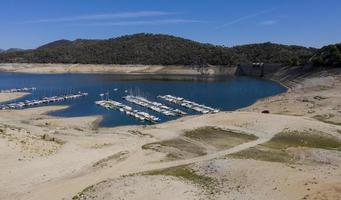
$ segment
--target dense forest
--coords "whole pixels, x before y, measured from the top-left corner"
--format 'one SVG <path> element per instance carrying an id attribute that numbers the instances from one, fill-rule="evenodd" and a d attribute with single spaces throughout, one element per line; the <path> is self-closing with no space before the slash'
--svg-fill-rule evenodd
<path id="1" fill-rule="evenodd" d="M 201 43 L 173 36 L 158 34 L 146 34 L 142 33 L 104 40 L 77 40 L 73 41 L 65 40 L 61 40 L 50 43 L 33 50 L 19 51 L 9 51 L 0 53 L 0 62 L 50 63 L 71 63 L 94 64 L 149 64 L 154 65 L 158 64 L 163 65 L 188 65 L 203 66 L 207 64 L 229 66 L 241 63 L 263 62 L 266 63 L 278 63 L 288 65 L 304 65 L 310 62 L 316 64 L 320 63 L 324 66 L 338 66 L 340 63 L 340 45 L 333 45 L 320 49 L 309 48 L 298 46 L 292 46 L 269 43 L 255 44 L 238 46 L 230 48 L 227 47 Z"/>

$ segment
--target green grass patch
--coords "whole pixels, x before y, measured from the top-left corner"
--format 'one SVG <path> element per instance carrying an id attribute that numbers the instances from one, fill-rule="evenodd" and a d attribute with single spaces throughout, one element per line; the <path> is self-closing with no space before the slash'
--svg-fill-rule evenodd
<path id="1" fill-rule="evenodd" d="M 341 140 L 335 137 L 331 136 L 322 133 L 304 132 L 292 131 L 290 132 L 282 132 L 273 137 L 268 143 L 265 143 L 265 146 L 272 148 L 279 149 L 285 149 L 291 147 L 302 147 L 319 148 L 333 150 L 341 150 Z"/>
<path id="2" fill-rule="evenodd" d="M 215 147 L 218 149 L 224 149 L 231 148 L 240 144 L 254 140 L 255 140 L 259 137 L 254 136 L 256 135 L 251 135 L 222 129 L 214 127 L 203 127 L 201 128 L 185 132 L 185 137 L 199 141 Z"/>
<path id="3" fill-rule="evenodd" d="M 286 150 L 293 147 L 299 147 L 318 148 L 330 150 L 336 150 L 341 151 L 341 140 L 335 137 L 326 135 L 322 133 L 304 132 L 293 131 L 289 132 L 282 132 L 273 137 L 270 141 L 252 148 L 241 151 L 229 156 L 233 158 L 250 159 L 277 162 L 293 162 L 295 161 L 293 157 Z"/>

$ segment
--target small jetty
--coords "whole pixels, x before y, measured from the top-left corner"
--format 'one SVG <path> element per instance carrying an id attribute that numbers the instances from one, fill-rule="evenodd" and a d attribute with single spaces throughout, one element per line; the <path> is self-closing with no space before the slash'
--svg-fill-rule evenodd
<path id="1" fill-rule="evenodd" d="M 34 87 L 28 88 L 24 87 L 26 88 L 17 88 L 4 90 L 0 90 L 0 93 L 10 93 L 23 92 L 27 92 L 36 90 L 36 88 Z"/>
<path id="2" fill-rule="evenodd" d="M 138 96 L 135 96 L 129 95 L 122 98 L 125 99 L 125 100 L 132 103 L 146 108 L 162 114 L 168 116 L 179 116 L 186 115 L 187 113 L 180 110 L 169 107 L 161 103 L 157 102 L 150 101 L 142 97 Z"/>
<path id="3" fill-rule="evenodd" d="M 190 101 L 180 97 L 176 97 L 171 95 L 167 95 L 161 96 L 161 95 L 157 97 L 160 98 L 172 103 L 177 104 L 189 109 L 193 110 L 197 112 L 199 112 L 203 114 L 213 113 L 217 113 L 221 110 L 218 109 L 215 109 L 207 106 L 196 103 L 197 102 Z"/>
<path id="4" fill-rule="evenodd" d="M 96 105 L 109 109 L 114 109 L 126 114 L 127 115 L 135 118 L 142 121 L 148 121 L 154 123 L 155 123 L 161 120 L 157 117 L 149 114 L 145 112 L 142 112 L 137 110 L 133 110 L 133 108 L 122 103 L 116 101 L 110 100 L 102 100 L 100 101 L 95 101 Z"/>
<path id="5" fill-rule="evenodd" d="M 0 104 L 0 110 L 1 110 L 20 109 L 28 107 L 36 106 L 55 102 L 59 102 L 67 100 L 75 99 L 83 97 L 88 95 L 88 93 L 85 93 L 79 92 L 76 94 L 72 94 L 57 96 L 48 97 L 44 97 L 40 99 L 34 100 L 27 100 L 22 102 L 18 102 L 6 104 Z"/>

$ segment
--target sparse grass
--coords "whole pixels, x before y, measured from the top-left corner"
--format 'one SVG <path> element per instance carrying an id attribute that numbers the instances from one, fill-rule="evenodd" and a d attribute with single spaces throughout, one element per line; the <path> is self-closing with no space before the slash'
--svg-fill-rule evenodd
<path id="1" fill-rule="evenodd" d="M 258 146 L 257 147 L 253 147 L 239 152 L 234 154 L 231 154 L 229 157 L 241 159 L 250 159 L 266 161 L 275 162 L 280 162 L 287 163 L 292 161 L 292 157 L 284 150 L 273 149 L 267 148 L 262 148 Z"/>
<path id="2" fill-rule="evenodd" d="M 322 86 L 324 85 L 320 86 L 320 90 L 327 90 L 331 88 L 332 87 L 326 86 Z"/>
<path id="3" fill-rule="evenodd" d="M 204 189 L 209 190 L 215 189 L 214 188 L 214 184 L 215 180 L 212 178 L 207 176 L 201 175 L 197 173 L 192 169 L 188 166 L 177 166 L 179 167 L 175 167 L 159 170 L 153 171 L 145 173 L 145 175 L 160 175 L 171 176 L 183 179 L 191 182 L 192 183 L 204 188 Z"/>
<path id="4" fill-rule="evenodd" d="M 341 125 L 341 123 L 329 120 L 335 116 L 332 114 L 326 114 L 324 115 L 317 115 L 313 116 L 313 118 L 322 122 L 331 124 L 336 125 Z"/>
<path id="5" fill-rule="evenodd" d="M 167 161 L 181 159 L 191 157 L 206 155 L 208 148 L 215 150 L 221 150 L 231 148 L 240 144 L 251 141 L 257 139 L 257 137 L 253 135 L 249 135 L 244 133 L 235 132 L 214 127 L 203 127 L 197 129 L 185 132 L 183 137 L 163 141 L 144 145 L 141 149 L 148 150 L 154 150 L 154 151 L 166 153 Z"/>
<path id="6" fill-rule="evenodd" d="M 93 167 L 97 167 L 101 166 L 102 167 L 107 166 L 107 162 L 108 162 L 112 160 L 118 161 L 116 162 L 122 161 L 126 159 L 126 155 L 130 152 L 126 151 L 121 151 L 117 153 L 109 156 L 100 160 L 93 164 Z"/>
<path id="7" fill-rule="evenodd" d="M 95 144 L 89 148 L 95 149 L 99 149 L 103 148 L 114 145 L 111 143 L 103 143 L 101 144 Z"/>
<path id="8" fill-rule="evenodd" d="M 60 145 L 62 145 L 66 143 L 62 140 L 54 137 L 52 137 L 47 134 L 45 134 L 41 136 L 41 139 L 45 141 L 52 142 L 54 142 Z"/>
<path id="9" fill-rule="evenodd" d="M 294 158 L 285 150 L 289 149 L 287 148 L 298 147 L 319 148 L 331 150 L 341 150 L 341 141 L 337 138 L 332 136 L 322 135 L 322 133 L 314 133 L 304 132 L 293 131 L 289 132 L 282 132 L 273 137 L 269 142 L 265 143 L 249 149 L 230 155 L 233 158 L 251 159 L 267 161 L 278 162 L 294 162 Z"/>
<path id="10" fill-rule="evenodd" d="M 182 151 L 183 151 L 198 155 L 199 156 L 206 155 L 205 149 L 189 142 L 185 141 L 181 139 L 172 139 L 174 140 L 169 140 L 161 142 L 160 144 L 163 146 L 173 147 L 181 150 Z"/>
<path id="11" fill-rule="evenodd" d="M 168 160 L 176 160 L 182 158 L 182 154 L 184 153 L 188 153 L 192 155 L 193 156 L 199 156 L 206 155 L 206 153 L 205 149 L 196 145 L 181 139 L 177 138 L 175 139 L 167 140 L 159 142 L 147 144 L 142 146 L 142 149 L 147 150 L 154 150 L 154 151 L 167 153 L 167 156 Z M 167 149 L 167 148 L 171 148 L 172 149 Z"/>
<path id="12" fill-rule="evenodd" d="M 121 176 L 122 177 L 143 176 L 170 176 L 178 178 L 196 185 L 204 189 L 208 194 L 212 194 L 215 191 L 216 181 L 215 179 L 210 177 L 198 174 L 198 173 L 189 166 L 188 165 L 184 165 L 182 166 L 172 167 L 167 169 L 155 170 L 141 173 L 137 173 Z M 101 182 L 94 185 L 92 185 L 86 188 L 80 192 L 76 195 L 72 197 L 72 200 L 79 200 L 92 199 L 91 192 L 94 192 L 95 188 L 95 186 L 100 184 L 106 182 L 107 180 Z M 208 199 L 212 199 L 209 196 Z"/>
<path id="13" fill-rule="evenodd" d="M 76 195 L 72 197 L 72 200 L 81 200 L 86 198 L 83 198 L 85 194 L 85 193 L 90 192 L 93 190 L 94 186 L 93 184 L 92 186 L 90 186 L 86 188 L 80 192 Z"/>
<path id="14" fill-rule="evenodd" d="M 169 153 L 166 155 L 167 161 L 172 161 L 180 159 L 182 157 L 178 157 L 180 156 L 174 153 Z"/>
<path id="15" fill-rule="evenodd" d="M 264 145 L 270 148 L 285 149 L 291 147 L 302 147 L 319 148 L 333 150 L 341 150 L 341 142 L 338 138 L 321 133 L 292 131 L 290 132 L 282 132 L 278 134 L 274 137 L 267 143 Z"/>
<path id="16" fill-rule="evenodd" d="M 254 140 L 258 139 L 255 135 L 251 135 L 243 133 L 233 132 L 235 131 L 224 130 L 219 128 L 213 127 L 201 127 L 203 128 L 196 129 L 185 133 L 185 137 L 187 137 L 201 142 L 206 143 L 217 148 L 218 149 L 224 149 L 231 148 L 240 144 Z"/>

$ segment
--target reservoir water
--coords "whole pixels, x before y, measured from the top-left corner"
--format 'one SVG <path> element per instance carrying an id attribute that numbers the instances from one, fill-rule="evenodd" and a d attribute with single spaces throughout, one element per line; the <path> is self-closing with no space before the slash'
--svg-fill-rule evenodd
<path id="1" fill-rule="evenodd" d="M 225 111 L 232 111 L 252 104 L 259 99 L 285 92 L 286 88 L 275 82 L 266 80 L 249 77 L 218 77 L 212 78 L 180 76 L 144 76 L 122 75 L 98 74 L 32 74 L 10 73 L 0 73 L 0 90 L 5 89 L 28 87 L 37 87 L 31 94 L 12 102 L 35 99 L 43 97 L 73 93 L 80 91 L 89 93 L 89 95 L 79 99 L 49 104 L 52 105 L 67 105 L 71 106 L 67 109 L 49 113 L 49 115 L 67 117 L 98 115 L 102 115 L 104 118 L 100 125 L 106 127 L 110 127 L 122 125 L 144 124 L 147 122 L 142 122 L 127 116 L 119 111 L 109 110 L 96 106 L 94 102 L 101 99 L 99 94 L 108 92 L 111 99 L 121 102 L 141 111 L 145 111 L 161 118 L 161 122 L 176 119 L 176 117 L 168 117 L 160 114 L 132 104 L 122 99 L 122 97 L 129 94 L 142 96 L 150 100 L 161 102 L 171 107 L 180 109 L 190 114 L 199 114 L 160 99 L 156 96 L 169 94 L 185 98 L 192 101 Z"/>

